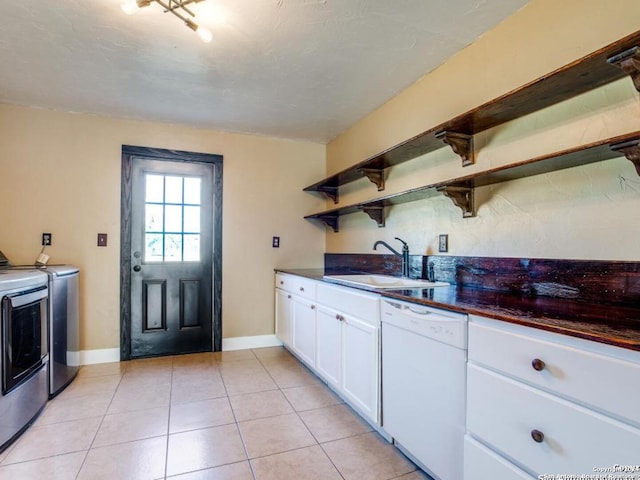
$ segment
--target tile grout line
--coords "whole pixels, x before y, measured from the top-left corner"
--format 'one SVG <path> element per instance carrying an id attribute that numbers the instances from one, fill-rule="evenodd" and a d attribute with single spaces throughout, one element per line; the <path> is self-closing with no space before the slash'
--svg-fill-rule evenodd
<path id="1" fill-rule="evenodd" d="M 89 453 L 91 450 L 106 416 L 113 401 L 115 397 L 117 391 L 125 375 L 128 368 L 128 364 L 124 370 L 125 371 L 120 373 L 120 379 L 118 383 L 112 393 L 111 398 L 100 421 L 89 447 L 86 451 L 82 462 L 75 477 L 76 480 L 78 479 L 87 460 Z"/>
<path id="2" fill-rule="evenodd" d="M 171 373 L 169 383 L 169 404 L 168 408 L 167 429 L 166 439 L 165 446 L 165 459 L 164 474 L 163 479 L 167 479 L 168 469 L 170 434 L 170 430 L 172 405 L 173 385 L 174 361 L 173 356 L 171 359 Z"/>
<path id="3" fill-rule="evenodd" d="M 253 479 L 256 480 L 255 472 L 252 464 L 250 460 L 245 440 L 239 427 L 239 423 L 236 416 L 236 413 L 230 400 L 227 388 L 222 371 L 222 366 L 220 363 L 220 375 L 223 386 L 225 390 L 227 400 L 229 403 L 232 414 L 234 419 L 234 423 L 242 444 L 247 463 L 249 466 L 251 474 Z M 216 361 L 217 364 L 221 362 Z M 255 355 L 252 350 L 253 355 Z"/>
<path id="4" fill-rule="evenodd" d="M 291 407 L 293 411 L 316 442 L 316 444 L 321 450 L 326 459 L 328 460 L 340 477 L 341 479 L 346 480 L 342 473 L 329 456 L 324 449 L 321 444 L 301 416 L 299 411 L 296 409 L 275 379 L 272 377 L 273 381 L 278 385 L 280 393 L 282 394 Z M 283 350 L 287 351 L 298 363 L 302 363 L 297 358 L 286 349 Z M 259 357 L 257 358 L 271 377 L 271 374 L 264 365 Z M 314 373 L 307 369 L 315 378 L 319 379 L 319 377 Z M 309 446 L 290 450 L 289 451 L 299 450 L 305 448 L 309 448 Z M 307 411 L 314 410 L 316 409 L 304 410 Z M 318 407 L 322 409 L 326 407 Z M 278 452 L 282 454 L 286 452 Z M 258 458 L 264 458 L 263 456 Z"/>

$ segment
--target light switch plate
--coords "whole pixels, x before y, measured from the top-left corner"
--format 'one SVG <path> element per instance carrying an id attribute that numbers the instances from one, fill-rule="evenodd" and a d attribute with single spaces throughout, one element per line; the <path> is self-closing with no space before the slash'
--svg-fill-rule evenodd
<path id="1" fill-rule="evenodd" d="M 448 252 L 448 235 L 446 234 L 440 234 L 439 237 L 438 250 L 440 253 L 444 253 Z"/>
<path id="2" fill-rule="evenodd" d="M 272 237 L 272 247 L 275 248 L 279 248 L 280 246 L 280 238 L 279 236 L 276 236 Z"/>

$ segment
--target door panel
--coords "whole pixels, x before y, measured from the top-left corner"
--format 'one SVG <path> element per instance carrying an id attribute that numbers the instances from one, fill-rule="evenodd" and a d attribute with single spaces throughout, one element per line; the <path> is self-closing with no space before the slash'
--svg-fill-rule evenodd
<path id="1" fill-rule="evenodd" d="M 122 210 L 121 355 L 122 359 L 170 354 L 217 350 L 221 347 L 221 304 L 222 156 L 123 146 L 122 167 Z"/>
<path id="2" fill-rule="evenodd" d="M 142 300 L 142 328 L 143 332 L 166 330 L 166 281 L 160 280 L 144 280 L 142 283 L 143 287 Z"/>

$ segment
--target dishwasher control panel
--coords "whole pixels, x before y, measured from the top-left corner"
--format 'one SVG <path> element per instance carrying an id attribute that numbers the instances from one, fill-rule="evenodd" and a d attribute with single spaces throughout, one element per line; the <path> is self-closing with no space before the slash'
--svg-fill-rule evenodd
<path id="1" fill-rule="evenodd" d="M 382 316 L 381 321 L 420 335 L 424 336 L 461 349 L 467 349 L 467 315 L 401 301 L 382 300 Z"/>

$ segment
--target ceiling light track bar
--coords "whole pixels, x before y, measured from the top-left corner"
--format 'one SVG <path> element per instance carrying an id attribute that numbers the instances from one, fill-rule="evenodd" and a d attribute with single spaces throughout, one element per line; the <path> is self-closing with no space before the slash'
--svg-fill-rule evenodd
<path id="1" fill-rule="evenodd" d="M 207 43 L 211 41 L 212 37 L 212 33 L 207 29 L 200 26 L 190 18 L 184 15 L 186 14 L 195 19 L 195 13 L 187 7 L 190 5 L 204 1 L 205 0 L 131 0 L 121 5 L 123 11 L 128 14 L 133 14 L 138 9 L 149 6 L 153 2 L 157 3 L 164 9 L 164 13 L 171 13 L 185 23 L 185 25 L 198 34 L 201 39 Z"/>

